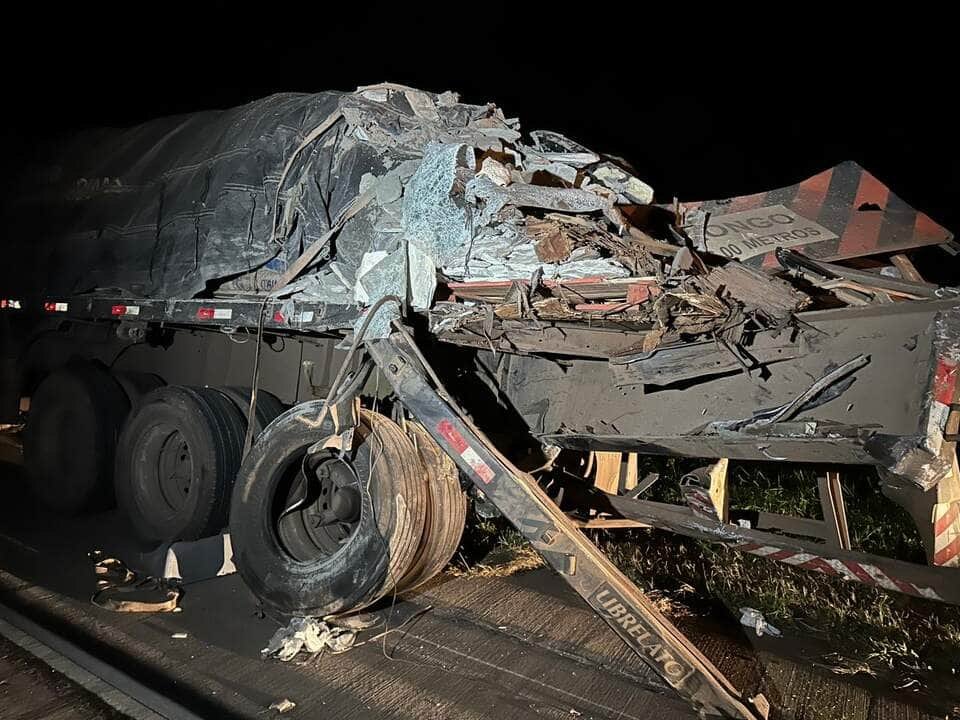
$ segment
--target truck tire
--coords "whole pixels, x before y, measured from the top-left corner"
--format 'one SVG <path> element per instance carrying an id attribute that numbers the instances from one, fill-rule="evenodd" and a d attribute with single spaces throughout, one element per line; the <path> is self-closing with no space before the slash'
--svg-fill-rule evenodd
<path id="1" fill-rule="evenodd" d="M 43 506 L 65 515 L 74 515 L 86 510 L 103 509 L 113 504 L 113 461 L 118 433 L 131 407 L 122 389 L 101 364 L 83 360 L 75 360 L 49 374 L 39 385 L 33 394 L 23 441 L 24 463 L 31 481 L 31 491 Z"/>
<path id="2" fill-rule="evenodd" d="M 335 453 L 317 454 L 304 467 L 307 449 L 334 429 L 328 416 L 320 426 L 316 422 L 324 401 L 311 401 L 293 407 L 269 425 L 244 460 L 233 494 L 230 527 L 235 566 L 249 587 L 272 615 L 326 616 L 366 606 L 393 590 L 414 559 L 423 530 L 427 503 L 420 462 L 408 438 L 395 423 L 378 414 L 362 410 L 352 450 L 339 459 Z"/>
<path id="3" fill-rule="evenodd" d="M 165 385 L 164 380 L 155 374 L 131 371 L 115 371 L 111 374 L 124 391 L 131 407 L 135 408 L 144 396 L 156 389 Z"/>
<path id="4" fill-rule="evenodd" d="M 254 438 L 258 437 L 271 422 L 284 412 L 285 408 L 282 402 L 273 394 L 263 390 L 258 390 L 255 417 L 255 431 Z M 251 388 L 239 386 L 228 386 L 215 388 L 231 399 L 243 415 L 246 419 L 249 407 Z"/>
<path id="5" fill-rule="evenodd" d="M 424 479 L 428 488 L 428 511 L 419 551 L 410 569 L 399 584 L 398 591 L 412 590 L 426 583 L 446 567 L 459 547 L 466 521 L 467 507 L 467 497 L 459 483 L 459 472 L 456 465 L 419 423 L 411 421 L 406 424 L 406 431 L 418 453 L 424 468 Z"/>
<path id="6" fill-rule="evenodd" d="M 245 428 L 244 418 L 232 401 L 214 389 L 167 386 L 153 391 L 145 396 L 124 427 L 117 449 L 116 468 L 116 493 L 119 505 L 131 521 L 138 537 L 146 542 L 158 543 L 197 539 L 218 533 L 226 524 L 230 494 L 240 464 Z"/>

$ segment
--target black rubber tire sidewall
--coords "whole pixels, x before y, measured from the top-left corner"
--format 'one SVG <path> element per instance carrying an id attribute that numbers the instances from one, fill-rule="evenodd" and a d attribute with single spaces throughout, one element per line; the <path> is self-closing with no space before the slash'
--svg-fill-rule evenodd
<path id="1" fill-rule="evenodd" d="M 155 374 L 133 371 L 113 371 L 112 375 L 116 381 L 120 385 L 127 397 L 131 408 L 136 408 L 145 396 L 154 390 L 163 387 L 165 383 L 162 378 Z"/>
<path id="2" fill-rule="evenodd" d="M 198 539 L 218 533 L 226 523 L 232 484 L 239 466 L 245 423 L 233 403 L 219 393 L 208 389 L 171 386 L 158 389 L 146 395 L 125 426 L 117 448 L 116 489 L 118 503 L 132 523 L 138 538 L 151 543 Z M 156 456 L 148 456 L 148 440 L 163 427 L 176 429 L 188 443 L 193 465 L 193 472 L 188 501 L 175 512 L 157 502 L 158 493 L 150 467 L 156 463 Z"/>
<path id="3" fill-rule="evenodd" d="M 370 483 L 378 486 L 375 493 L 361 492 L 361 516 L 356 529 L 343 547 L 332 555 L 310 562 L 296 561 L 283 549 L 273 525 L 271 505 L 283 474 L 281 468 L 321 438 L 332 433 L 333 426 L 329 416 L 320 427 L 312 423 L 321 413 L 323 401 L 312 401 L 291 408 L 269 425 L 243 462 L 235 487 L 231 507 L 230 528 L 235 565 L 246 583 L 271 614 L 282 616 L 295 615 L 325 616 L 367 605 L 383 595 L 390 586 L 391 562 L 386 551 L 398 531 L 393 502 L 397 480 L 401 486 L 412 471 L 394 466 L 394 472 L 383 472 L 379 466 Z M 424 498 L 406 486 L 407 501 L 420 521 L 402 525 L 398 554 L 405 554 L 400 564 L 409 564 L 423 528 Z M 409 458 L 387 457 L 384 466 L 409 462 Z M 362 421 L 356 432 L 362 436 L 371 432 L 370 427 Z M 393 583 L 405 572 L 405 568 L 393 579 Z"/>
<path id="4" fill-rule="evenodd" d="M 24 462 L 31 481 L 31 491 L 42 505 L 61 514 L 74 515 L 87 510 L 103 509 L 113 505 L 113 461 L 118 435 L 130 408 L 124 392 L 103 366 L 95 362 L 76 360 L 51 373 L 41 382 L 32 396 L 31 409 L 24 435 Z"/>
<path id="5" fill-rule="evenodd" d="M 255 431 L 254 438 L 258 437 L 269 424 L 285 411 L 283 403 L 273 394 L 264 390 L 258 390 L 255 417 Z M 226 386 L 215 388 L 232 400 L 245 418 L 248 413 L 251 388 L 240 386 Z"/>

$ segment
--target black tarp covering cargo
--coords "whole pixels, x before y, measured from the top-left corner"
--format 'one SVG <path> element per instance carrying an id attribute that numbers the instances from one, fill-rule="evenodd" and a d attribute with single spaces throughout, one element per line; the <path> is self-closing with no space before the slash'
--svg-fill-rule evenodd
<path id="1" fill-rule="evenodd" d="M 337 109 L 339 94 L 327 93 L 316 95 L 275 95 L 239 108 L 163 118 L 126 130 L 98 130 L 81 133 L 44 160 L 43 169 L 23 190 L 37 194 L 18 207 L 18 235 L 6 241 L 15 248 L 17 272 L 7 279 L 13 293 L 26 294 L 39 287 L 46 293 L 72 293 L 114 287 L 160 297 L 191 296 L 203 290 L 209 280 L 248 271 L 273 259 L 280 249 L 271 239 L 277 186 L 285 161 L 310 130 Z M 337 212 L 347 188 L 360 180 L 349 177 L 356 164 L 331 164 L 335 143 L 317 143 L 303 159 L 314 168 L 312 182 L 296 185 L 300 215 L 295 234 L 299 243 L 320 236 L 328 226 L 328 212 Z M 295 184 L 290 182 L 284 197 L 290 198 Z"/>
<path id="2" fill-rule="evenodd" d="M 159 119 L 131 129 L 86 131 L 55 148 L 48 148 L 33 172 L 20 182 L 10 207 L 6 245 L 14 260 L 2 274 L 6 294 L 28 297 L 114 288 L 152 297 L 191 297 L 213 288 L 262 293 L 305 248 L 319 239 L 360 191 L 391 171 L 408 180 L 420 158 L 428 144 L 468 142 L 475 147 L 500 148 L 500 136 L 518 137 L 494 106 L 463 105 L 451 92 L 438 95 L 385 84 L 353 93 L 277 94 L 238 108 Z M 311 264 L 316 267 L 335 253 L 340 266 L 334 283 L 320 289 L 338 291 L 353 302 L 353 276 L 367 250 L 390 250 L 397 242 L 398 222 L 384 222 L 382 207 L 395 200 L 394 221 L 399 214 L 399 197 L 388 197 L 377 208 L 357 216 Z"/>

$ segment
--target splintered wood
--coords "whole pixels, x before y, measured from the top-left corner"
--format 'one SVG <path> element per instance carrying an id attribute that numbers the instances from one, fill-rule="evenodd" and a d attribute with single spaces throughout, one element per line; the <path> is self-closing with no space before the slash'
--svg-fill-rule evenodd
<path id="1" fill-rule="evenodd" d="M 574 246 L 573 240 L 559 223 L 550 221 L 527 222 L 527 232 L 533 238 L 536 255 L 540 261 L 547 263 L 558 263 L 566 261 L 570 256 Z"/>
<path id="2" fill-rule="evenodd" d="M 770 317 L 785 317 L 809 304 L 811 298 L 786 282 L 770 276 L 762 271 L 740 263 L 733 262 L 713 269 L 707 274 L 696 278 L 696 283 L 706 292 L 731 296 L 741 303 L 747 311 L 759 310 Z"/>

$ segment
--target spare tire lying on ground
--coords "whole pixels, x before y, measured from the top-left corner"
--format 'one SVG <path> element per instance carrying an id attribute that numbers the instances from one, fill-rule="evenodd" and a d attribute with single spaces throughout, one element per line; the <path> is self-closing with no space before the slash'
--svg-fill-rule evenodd
<path id="1" fill-rule="evenodd" d="M 215 534 L 226 525 L 231 490 L 240 463 L 246 423 L 233 401 L 215 389 L 168 386 L 155 390 L 144 396 L 124 427 L 117 447 L 115 480 L 118 503 L 132 522 L 136 535 L 149 542 L 170 542 L 196 539 Z"/>
<path id="2" fill-rule="evenodd" d="M 118 433 L 131 406 L 122 388 L 102 364 L 84 360 L 76 360 L 48 375 L 32 395 L 29 415 L 23 438 L 24 463 L 30 478 L 32 493 L 44 506 L 64 514 L 75 514 L 88 509 L 98 509 L 111 506 L 113 498 L 113 461 Z"/>
<path id="3" fill-rule="evenodd" d="M 293 407 L 268 426 L 245 459 L 237 479 L 231 505 L 230 526 L 235 565 L 247 584 L 273 614 L 324 616 L 365 606 L 393 591 L 414 560 L 423 531 L 428 500 L 422 465 L 413 445 L 400 428 L 385 416 L 362 410 L 352 449 L 341 457 L 329 450 L 307 456 L 307 449 L 334 431 L 329 417 L 321 424 L 317 423 L 324 402 L 312 401 Z"/>

